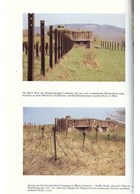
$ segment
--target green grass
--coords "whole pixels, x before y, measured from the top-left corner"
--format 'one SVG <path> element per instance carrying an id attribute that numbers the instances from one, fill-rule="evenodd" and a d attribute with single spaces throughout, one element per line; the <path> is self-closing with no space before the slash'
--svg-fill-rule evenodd
<path id="1" fill-rule="evenodd" d="M 44 77 L 43 78 L 40 74 L 40 58 L 35 58 L 35 68 L 34 72 L 35 76 L 35 80 L 41 80 L 60 81 L 125 81 L 125 52 L 123 51 L 112 50 L 102 49 L 97 49 L 93 48 L 87 49 L 83 47 L 74 47 L 69 53 L 65 55 L 63 59 L 60 60 L 59 63 L 54 65 L 53 69 L 52 71 L 49 67 L 49 58 L 50 57 L 46 56 L 46 76 Z M 23 80 L 27 80 L 27 57 L 24 53 L 23 56 Z"/>

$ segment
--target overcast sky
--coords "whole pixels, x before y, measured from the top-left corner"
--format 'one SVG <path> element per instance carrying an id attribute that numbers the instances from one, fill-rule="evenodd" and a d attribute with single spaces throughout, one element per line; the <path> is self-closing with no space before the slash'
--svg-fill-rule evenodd
<path id="1" fill-rule="evenodd" d="M 85 24 L 83 23 L 88 24 L 86 23 L 98 24 L 105 25 L 103 24 L 111 25 L 123 28 L 125 28 L 125 15 L 123 14 L 86 14 L 42 14 L 37 14 L 36 12 L 35 17 L 35 26 L 39 26 L 40 24 L 40 20 L 45 20 L 45 24 L 46 26 L 58 24 L 74 24 L 76 23 Z M 27 14 L 23 14 L 23 28 L 26 29 L 27 29 L 28 23 L 28 14 L 26 13 Z"/>
<path id="2" fill-rule="evenodd" d="M 55 117 L 56 118 L 64 118 L 68 115 L 72 117 L 73 118 L 90 118 L 103 119 L 103 120 L 107 118 L 105 117 L 109 117 L 108 113 L 111 113 L 117 110 L 119 108 L 63 108 L 58 108 L 52 107 L 54 108 L 46 107 L 24 107 L 23 110 L 23 122 L 35 124 L 54 124 Z"/>

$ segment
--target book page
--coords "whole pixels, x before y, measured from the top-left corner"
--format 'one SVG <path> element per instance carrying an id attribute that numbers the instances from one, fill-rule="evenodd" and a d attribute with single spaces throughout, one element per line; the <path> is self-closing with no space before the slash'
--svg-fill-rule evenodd
<path id="1" fill-rule="evenodd" d="M 7 161 L 7 193 L 60 193 L 133 193 L 133 82 L 133 5 L 131 0 L 90 0 L 76 1 L 72 0 L 69 2 L 62 0 L 25 1 L 21 2 L 15 0 L 13 1 L 7 1 L 7 19 L 6 34 L 8 46 L 7 52 L 9 57 L 6 60 L 7 65 L 8 89 L 8 129 L 7 146 L 8 150 Z"/>

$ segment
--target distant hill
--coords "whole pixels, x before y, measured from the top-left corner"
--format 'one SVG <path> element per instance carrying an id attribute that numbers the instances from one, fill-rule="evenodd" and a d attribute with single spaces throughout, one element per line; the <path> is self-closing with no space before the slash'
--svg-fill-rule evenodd
<path id="1" fill-rule="evenodd" d="M 70 29 L 77 30 L 75 29 L 87 30 L 92 31 L 95 35 L 96 36 L 97 36 L 102 39 L 112 41 L 120 41 L 125 39 L 125 29 L 110 25 L 106 25 L 92 24 L 65 24 L 64 27 L 68 29 Z M 38 33 L 40 33 L 40 27 L 35 27 L 35 34 Z M 23 31 L 23 35 L 26 36 L 28 35 L 28 33 L 27 29 L 24 29 Z M 48 30 L 48 26 L 46 26 L 46 34 Z M 58 27 L 56 26 L 58 25 L 54 25 L 54 28 Z"/>

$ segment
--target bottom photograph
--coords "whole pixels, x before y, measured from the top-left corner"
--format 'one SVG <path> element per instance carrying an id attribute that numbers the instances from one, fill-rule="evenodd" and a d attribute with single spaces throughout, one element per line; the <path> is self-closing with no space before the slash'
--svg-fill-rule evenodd
<path id="1" fill-rule="evenodd" d="M 23 175 L 88 175 L 97 176 L 101 175 L 116 176 L 125 176 L 125 108 L 123 107 L 96 108 L 58 107 L 24 107 L 23 110 Z"/>

